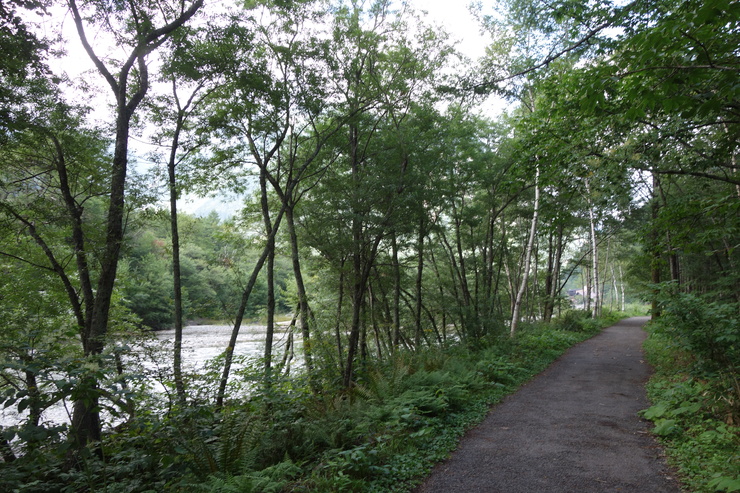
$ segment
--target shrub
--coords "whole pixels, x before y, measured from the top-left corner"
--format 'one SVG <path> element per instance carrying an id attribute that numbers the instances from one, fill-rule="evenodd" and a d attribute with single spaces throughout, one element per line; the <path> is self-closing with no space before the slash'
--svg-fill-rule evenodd
<path id="1" fill-rule="evenodd" d="M 585 328 L 584 324 L 585 320 L 590 319 L 592 316 L 590 310 L 578 309 L 571 309 L 565 311 L 561 316 L 554 320 L 553 327 L 560 330 L 581 332 Z"/>
<path id="2" fill-rule="evenodd" d="M 669 289 L 664 288 L 661 298 L 661 315 L 656 326 L 658 330 L 670 336 L 680 349 L 688 351 L 696 357 L 699 365 L 710 371 L 736 370 L 740 365 L 740 320 L 737 315 L 740 307 L 737 303 L 730 304 L 726 303 L 710 302 L 692 294 L 678 293 L 671 293 Z"/>
<path id="3" fill-rule="evenodd" d="M 661 440 L 671 463 L 675 466 L 690 489 L 699 493 L 721 491 L 740 491 L 740 428 L 738 422 L 737 345 L 736 335 L 737 321 L 731 306 L 702 301 L 699 297 L 685 294 L 676 294 L 664 289 L 662 297 L 662 316 L 650 326 L 650 335 L 644 346 L 649 361 L 656 369 L 656 373 L 648 385 L 648 395 L 653 405 L 643 412 L 644 417 L 655 422 L 654 432 Z"/>

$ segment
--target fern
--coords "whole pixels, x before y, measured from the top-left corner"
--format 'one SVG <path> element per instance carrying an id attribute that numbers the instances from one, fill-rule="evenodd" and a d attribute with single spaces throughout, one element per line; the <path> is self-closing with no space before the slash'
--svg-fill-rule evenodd
<path id="1" fill-rule="evenodd" d="M 219 473 L 230 475 L 238 475 L 250 470 L 254 467 L 258 449 L 257 445 L 264 429 L 263 423 L 254 416 L 246 416 L 238 411 L 224 416 L 216 434 L 212 436 L 205 437 L 200 433 L 193 433 L 189 440 L 182 445 L 188 451 L 191 459 L 191 468 L 197 476 L 204 477 Z"/>

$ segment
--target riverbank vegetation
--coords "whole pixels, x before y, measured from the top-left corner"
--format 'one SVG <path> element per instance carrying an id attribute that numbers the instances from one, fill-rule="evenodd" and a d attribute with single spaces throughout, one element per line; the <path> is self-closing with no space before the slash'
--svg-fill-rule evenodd
<path id="1" fill-rule="evenodd" d="M 4 484 L 12 491 L 37 492 L 60 491 L 211 491 L 215 492 L 346 491 L 406 492 L 452 450 L 466 429 L 486 417 L 489 406 L 547 367 L 563 350 L 595 334 L 602 327 L 618 319 L 612 315 L 598 321 L 577 312 L 567 317 L 568 330 L 542 324 L 525 326 L 513 339 L 504 331 L 490 335 L 473 349 L 456 344 L 393 356 L 389 360 L 368 362 L 362 377 L 346 392 L 311 393 L 303 379 L 276 378 L 267 385 L 259 365 L 239 375 L 251 379 L 257 386 L 248 398 L 231 400 L 222 411 L 205 402 L 170 408 L 165 415 L 141 413 L 126 422 L 126 426 L 103 436 L 104 458 L 89 451 L 83 456 L 84 469 L 67 470 L 64 463 L 66 443 L 60 435 L 47 433 L 34 449 L 3 469 Z"/>
<path id="2" fill-rule="evenodd" d="M 213 212 L 203 218 L 179 213 L 179 226 L 181 234 L 180 259 L 183 318 L 196 324 L 205 321 L 223 321 L 228 324 L 236 309 L 235 305 L 239 297 L 239 275 L 252 264 L 260 252 L 246 243 L 244 236 L 236 232 L 234 223 L 223 221 Z M 142 326 L 157 330 L 172 327 L 174 316 L 172 289 L 173 283 L 169 215 L 160 211 L 145 211 L 133 217 L 138 225 L 130 230 L 119 275 L 122 294 L 126 308 L 139 319 Z M 275 272 L 275 311 L 280 314 L 290 314 L 294 308 L 288 288 L 292 272 L 289 259 L 283 256 L 276 259 Z M 264 319 L 267 297 L 266 281 L 264 276 L 258 279 L 244 316 L 253 320 Z"/>
<path id="3" fill-rule="evenodd" d="M 0 9 L 0 133 L 0 401 L 12 419 L 2 424 L 0 473 L 20 491 L 182 489 L 197 484 L 205 490 L 338 489 L 408 484 L 487 403 L 540 367 L 546 356 L 575 342 L 608 315 L 645 299 L 667 339 L 700 369 L 694 381 L 724 389 L 735 407 L 738 333 L 740 174 L 738 169 L 740 4 L 720 0 L 613 3 L 506 1 L 473 9 L 490 42 L 484 57 L 471 61 L 442 28 L 402 2 L 321 0 L 225 2 L 209 5 L 207 0 L 144 2 L 9 0 Z M 231 335 L 220 356 L 195 369 L 182 352 L 183 329 L 189 320 L 228 319 Z M 264 320 L 263 356 L 254 362 L 234 349 L 246 319 Z M 198 197 L 231 203 L 224 216 L 185 214 L 182 207 Z M 79 48 L 87 72 L 77 73 L 64 51 Z M 151 329 L 173 328 L 173 340 L 163 346 L 152 338 Z M 276 325 L 288 313 L 288 343 L 276 342 Z M 63 409 L 62 421 L 48 418 L 52 409 Z M 485 111 L 494 99 L 507 109 Z"/>

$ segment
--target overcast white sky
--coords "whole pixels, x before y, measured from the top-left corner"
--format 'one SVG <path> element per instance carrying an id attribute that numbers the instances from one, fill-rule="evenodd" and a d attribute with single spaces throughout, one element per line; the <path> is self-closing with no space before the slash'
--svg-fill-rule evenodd
<path id="1" fill-rule="evenodd" d="M 480 25 L 470 12 L 468 6 L 471 0 L 409 0 L 415 9 L 427 11 L 430 20 L 445 27 L 454 40 L 460 40 L 459 49 L 474 60 L 482 56 L 489 41 L 480 32 Z"/>
<path id="2" fill-rule="evenodd" d="M 478 23 L 470 13 L 468 6 L 471 0 L 409 0 L 410 4 L 418 11 L 427 11 L 429 20 L 433 23 L 442 25 L 451 34 L 452 39 L 460 41 L 458 48 L 465 54 L 474 60 L 483 55 L 489 40 L 480 34 L 480 27 Z M 73 76 L 78 75 L 80 71 L 92 68 L 92 64 L 84 53 L 77 39 L 72 19 L 65 9 L 52 9 L 57 20 L 63 15 L 65 34 L 69 40 L 67 47 L 70 56 L 64 61 L 64 69 Z M 206 0 L 206 6 L 215 0 Z"/>

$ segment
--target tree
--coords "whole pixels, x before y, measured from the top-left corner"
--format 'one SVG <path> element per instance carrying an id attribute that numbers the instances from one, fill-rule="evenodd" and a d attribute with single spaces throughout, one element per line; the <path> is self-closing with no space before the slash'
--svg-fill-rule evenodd
<path id="1" fill-rule="evenodd" d="M 225 360 L 217 401 L 222 405 L 233 353 L 233 345 L 239 332 L 243 313 L 258 275 L 267 262 L 268 293 L 267 330 L 265 349 L 265 375 L 269 377 L 272 365 L 272 338 L 275 310 L 275 285 L 274 278 L 275 240 L 284 217 L 292 218 L 292 212 L 301 194 L 302 181 L 314 179 L 322 170 L 308 170 L 328 137 L 336 132 L 342 123 L 331 118 L 322 122 L 332 98 L 323 77 L 327 54 L 310 21 L 318 21 L 323 13 L 312 1 L 285 5 L 270 5 L 270 13 L 260 19 L 259 15 L 267 6 L 256 5 L 257 11 L 249 13 L 243 24 L 255 35 L 255 43 L 248 45 L 240 44 L 237 49 L 246 51 L 244 56 L 235 58 L 236 67 L 230 72 L 236 74 L 221 91 L 224 96 L 218 106 L 213 122 L 218 137 L 228 143 L 218 154 L 226 174 L 243 183 L 257 175 L 265 245 L 242 294 Z M 299 300 L 307 366 L 311 369 L 311 352 L 307 297 L 302 289 L 300 264 L 297 260 L 297 237 L 292 236 L 291 244 L 294 272 L 299 288 Z M 273 202 L 271 192 L 279 199 Z"/>
<path id="2" fill-rule="evenodd" d="M 422 164 L 413 153 L 414 143 L 409 139 L 411 115 L 434 99 L 430 95 L 435 71 L 443 62 L 448 51 L 443 39 L 428 29 L 416 24 L 409 12 L 393 12 L 388 1 L 378 1 L 365 8 L 355 3 L 339 9 L 333 25 L 329 47 L 334 56 L 330 63 L 330 85 L 336 88 L 335 109 L 347 121 L 341 133 L 337 133 L 326 147 L 323 162 L 334 162 L 318 184 L 305 195 L 302 207 L 304 230 L 309 245 L 318 250 L 340 279 L 335 336 L 345 388 L 351 386 L 357 364 L 367 356 L 367 321 L 376 315 L 366 309 L 378 297 L 371 294 L 373 279 L 386 241 L 415 228 L 420 222 L 419 209 L 410 208 L 409 202 L 423 200 L 423 196 L 410 180 L 413 168 Z M 399 322 L 400 286 L 395 282 L 392 311 L 397 328 Z M 346 346 L 340 328 L 347 297 L 350 307 Z M 419 31 L 413 38 L 404 32 L 411 29 Z M 378 335 L 376 348 L 382 346 Z M 326 204 L 332 204 L 333 210 L 327 210 Z M 413 216 L 403 214 L 413 210 Z"/>
<path id="3" fill-rule="evenodd" d="M 0 48 L 4 54 L 0 63 L 0 139 L 6 139 L 9 133 L 23 128 L 31 121 L 38 119 L 41 114 L 35 104 L 47 100 L 53 92 L 49 71 L 45 64 L 49 42 L 39 36 L 22 16 L 20 12 L 45 14 L 49 2 L 42 0 L 10 0 L 0 5 Z"/>
<path id="4" fill-rule="evenodd" d="M 63 290 L 59 289 L 57 277 L 53 271 L 39 269 L 35 262 L 44 263 L 33 242 L 17 240 L 17 225 L 1 212 L 3 220 L 0 229 L 0 236 L 3 240 L 0 249 L 0 270 L 3 274 L 0 283 L 0 315 L 3 321 L 2 333 L 0 341 L 0 388 L 4 407 L 12 409 L 14 403 L 20 419 L 17 423 L 2 426 L 4 448 L 3 455 L 5 462 L 14 461 L 18 451 L 24 455 L 32 453 L 56 434 L 44 426 L 41 419 L 43 413 L 68 395 L 58 389 L 65 360 L 80 356 L 80 349 L 69 338 L 77 333 L 68 329 L 75 324 L 67 309 L 68 301 Z M 24 437 L 11 448 L 10 443 L 13 435 Z M 28 415 L 23 417 L 24 410 Z"/>
<path id="5" fill-rule="evenodd" d="M 81 246 L 83 238 L 78 238 L 77 254 L 79 268 L 84 284 L 82 288 L 85 307 L 85 314 L 81 334 L 85 356 L 99 355 L 104 348 L 110 309 L 124 229 L 126 175 L 128 167 L 128 148 L 131 119 L 149 90 L 149 76 L 147 58 L 163 44 L 178 29 L 194 16 L 203 4 L 203 0 L 195 0 L 186 8 L 185 4 L 164 5 L 152 10 L 145 3 L 131 2 L 126 6 L 97 3 L 81 5 L 75 0 L 69 0 L 68 4 L 82 45 L 99 73 L 109 86 L 115 99 L 114 119 L 115 135 L 109 183 L 105 242 L 95 289 L 89 274 L 88 261 Z M 75 401 L 71 438 L 79 448 L 100 439 L 100 420 L 96 397 L 94 391 L 92 397 Z M 112 62 L 100 56 L 87 38 L 90 26 L 96 24 L 109 29 L 119 47 L 126 47 L 130 50 L 126 58 L 112 71 L 106 63 Z M 77 204 L 68 201 L 69 210 L 79 222 L 81 211 Z M 92 389 L 97 386 L 92 377 L 82 384 Z"/>
<path id="6" fill-rule="evenodd" d="M 49 115 L 45 126 L 32 126 L 21 132 L 16 132 L 4 148 L 4 165 L 2 171 L 3 199 L 0 205 L 5 220 L 23 238 L 36 247 L 18 252 L 5 250 L 4 256 L 34 267 L 42 272 L 51 272 L 57 277 L 58 287 L 66 294 L 74 324 L 78 327 L 85 351 L 89 355 L 91 320 L 94 300 L 91 263 L 98 259 L 95 253 L 103 242 L 93 223 L 101 217 L 97 214 L 103 205 L 99 198 L 104 190 L 103 180 L 110 169 L 105 163 L 108 157 L 105 148 L 107 142 L 96 132 L 76 129 L 81 126 L 80 115 L 60 102 Z M 99 428 L 91 421 L 92 428 L 78 433 L 99 433 Z M 75 259 L 76 272 L 72 272 L 66 259 Z"/>
<path id="7" fill-rule="evenodd" d="M 590 122 L 569 138 L 571 148 L 595 159 L 604 178 L 590 183 L 594 188 L 617 175 L 638 172 L 632 176 L 651 175 L 653 231 L 647 235 L 652 261 L 653 285 L 662 277 L 680 281 L 680 255 L 675 238 L 683 236 L 681 225 L 688 223 L 675 220 L 667 230 L 661 216 L 677 218 L 671 215 L 685 206 L 668 198 L 686 185 L 685 177 L 692 177 L 712 189 L 725 187 L 725 192 L 738 197 L 736 148 L 738 93 L 729 80 L 737 76 L 738 59 L 733 47 L 738 43 L 737 6 L 720 2 L 684 2 L 674 8 L 661 4 L 627 6 L 619 23 L 623 28 L 622 34 L 603 46 L 602 52 L 583 67 L 570 70 L 557 86 L 558 95 L 552 113 L 560 115 L 561 121 Z M 723 215 L 731 211 L 720 207 Z"/>
<path id="8" fill-rule="evenodd" d="M 183 28 L 173 36 L 171 52 L 167 54 L 160 78 L 171 87 L 171 95 L 163 97 L 152 106 L 155 121 L 162 125 L 155 136 L 157 143 L 169 139 L 169 154 L 166 158 L 167 179 L 170 211 L 170 233 L 172 248 L 173 291 L 175 336 L 173 365 L 176 391 L 181 402 L 185 402 L 185 390 L 182 374 L 182 339 L 183 317 L 182 272 L 180 262 L 180 234 L 178 224 L 178 200 L 182 187 L 178 181 L 178 168 L 195 160 L 195 155 L 201 147 L 205 147 L 208 132 L 196 131 L 197 127 L 207 125 L 203 107 L 207 105 L 214 92 L 225 83 L 222 73 L 231 68 L 231 61 L 222 59 L 213 53 L 221 53 L 225 45 L 233 50 L 233 41 L 223 43 L 227 32 L 234 28 L 227 23 L 225 28 L 217 27 L 196 30 Z M 240 38 L 242 42 L 249 41 Z"/>
<path id="9" fill-rule="evenodd" d="M 618 6 L 607 1 L 598 4 L 563 1 L 547 2 L 539 0 L 508 0 L 497 4 L 499 10 L 493 15 L 480 15 L 482 26 L 492 34 L 494 41 L 486 57 L 481 61 L 480 68 L 471 76 L 465 76 L 459 81 L 457 90 L 479 94 L 488 94 L 496 92 L 508 98 L 521 99 L 523 93 L 527 91 L 527 83 L 549 69 L 551 65 L 565 59 L 589 58 L 611 44 L 609 29 L 619 25 L 629 12 L 630 6 Z"/>
<path id="10" fill-rule="evenodd" d="M 540 173 L 538 168 L 535 172 L 535 196 L 533 206 L 533 213 L 527 246 L 525 251 L 523 273 L 519 289 L 517 292 L 510 326 L 510 333 L 512 337 L 515 335 L 519 319 L 520 310 L 523 296 L 525 291 L 529 274 L 532 255 L 535 238 L 537 234 L 537 225 L 540 201 L 540 186 L 539 179 Z"/>

